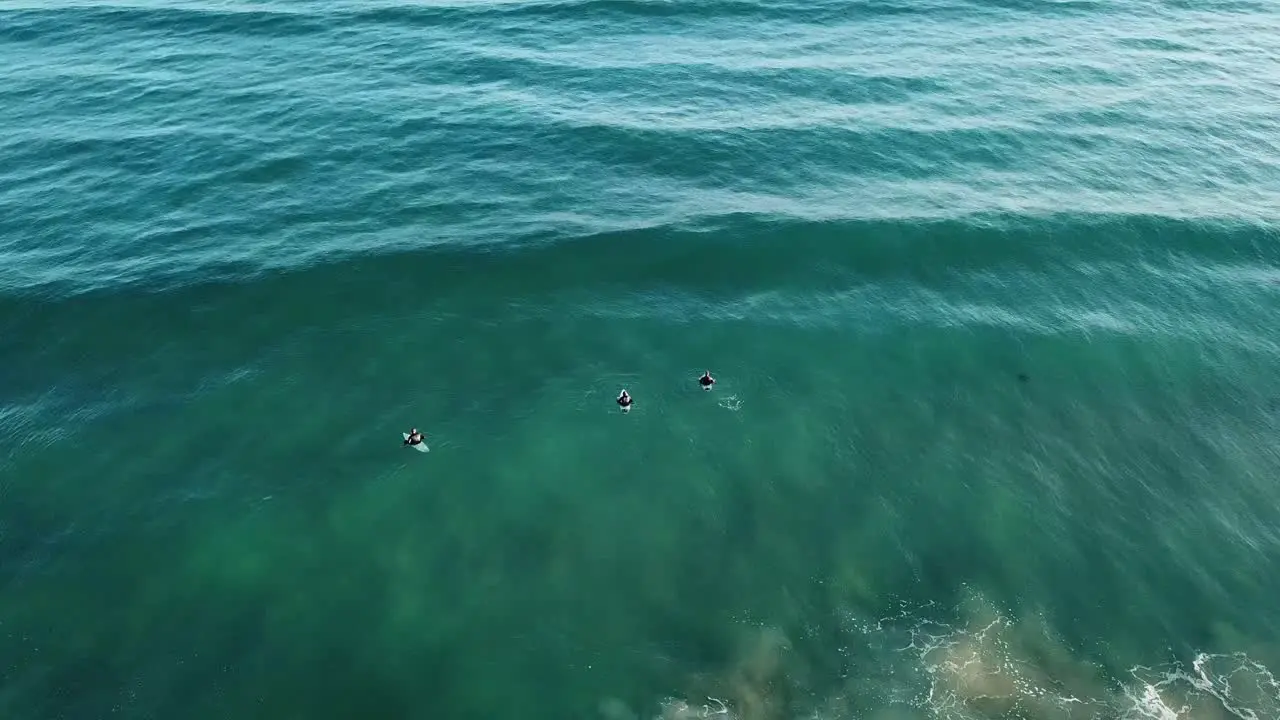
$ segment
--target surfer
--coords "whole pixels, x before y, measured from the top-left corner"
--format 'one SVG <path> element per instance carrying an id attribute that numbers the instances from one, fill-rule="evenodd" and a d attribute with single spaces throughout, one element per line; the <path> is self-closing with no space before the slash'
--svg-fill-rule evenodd
<path id="1" fill-rule="evenodd" d="M 698 379 L 700 384 L 704 390 L 710 390 L 715 383 L 714 377 L 713 379 L 708 370 L 703 372 L 705 373 Z"/>
<path id="2" fill-rule="evenodd" d="M 420 432 L 414 427 L 410 432 L 408 437 L 404 441 L 405 446 L 422 444 L 425 438 L 424 434 Z"/>
<path id="3" fill-rule="evenodd" d="M 616 402 L 624 412 L 628 411 L 633 402 L 632 398 L 624 388 L 616 400 Z"/>

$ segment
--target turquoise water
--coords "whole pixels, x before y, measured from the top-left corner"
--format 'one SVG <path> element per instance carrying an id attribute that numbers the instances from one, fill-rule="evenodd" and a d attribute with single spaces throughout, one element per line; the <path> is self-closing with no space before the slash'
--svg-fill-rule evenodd
<path id="1" fill-rule="evenodd" d="M 608 0 L 423 3 L 300 1 L 0 3 L 0 718 L 129 718 L 523 718 L 615 720 L 1260 719 L 1280 717 L 1280 335 L 1280 5 L 1232 0 L 846 0 Z M 429 455 L 403 449 L 400 433 L 415 425 L 428 432 Z M 637 402 L 626 416 L 612 402 L 624 386 Z M 703 368 L 720 380 L 710 394 L 695 385 Z"/>

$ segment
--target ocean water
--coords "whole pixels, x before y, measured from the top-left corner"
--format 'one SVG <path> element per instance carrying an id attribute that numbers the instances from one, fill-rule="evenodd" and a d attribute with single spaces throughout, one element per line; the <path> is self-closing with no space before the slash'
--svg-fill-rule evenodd
<path id="1" fill-rule="evenodd" d="M 38 2 L 0 1 L 0 717 L 6 720 L 371 718 L 581 720 L 1263 720 L 1280 717 L 1280 19 L 1280 4 L 1245 0 L 591 0 Z M 430 454 L 406 451 L 399 435 L 413 425 L 427 431 Z M 626 416 L 612 402 L 624 386 L 637 402 Z M 694 382 L 706 368 L 720 381 L 710 393 Z"/>

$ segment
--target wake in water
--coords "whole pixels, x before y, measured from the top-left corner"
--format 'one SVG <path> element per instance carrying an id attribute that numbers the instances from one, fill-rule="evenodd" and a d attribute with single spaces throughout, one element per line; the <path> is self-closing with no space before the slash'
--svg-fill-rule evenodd
<path id="1" fill-rule="evenodd" d="M 1190 663 L 1174 662 L 1158 667 L 1135 666 L 1125 677 L 1107 678 L 1096 665 L 1075 656 L 1037 617 L 1014 622 L 976 596 L 964 607 L 965 622 L 956 626 L 920 619 L 917 613 L 905 611 L 892 617 L 866 623 L 853 621 L 848 625 L 862 646 L 842 648 L 838 654 L 857 658 L 837 686 L 820 693 L 803 687 L 807 671 L 787 636 L 775 629 L 764 629 L 733 665 L 705 684 L 720 691 L 717 696 L 667 698 L 654 713 L 642 715 L 655 720 L 842 720 L 865 717 L 874 720 L 985 720 L 1011 718 L 1026 720 L 1259 720 L 1280 717 L 1280 685 L 1269 668 L 1244 653 L 1222 654 L 1200 653 Z M 642 717 L 614 698 L 601 702 L 600 713 L 607 720 L 638 720 Z"/>

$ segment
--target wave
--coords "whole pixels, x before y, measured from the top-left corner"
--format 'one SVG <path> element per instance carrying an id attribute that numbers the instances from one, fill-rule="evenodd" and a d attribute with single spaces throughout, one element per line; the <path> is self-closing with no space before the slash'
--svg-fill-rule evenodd
<path id="1" fill-rule="evenodd" d="M 410 28 L 449 26 L 481 20 L 524 19 L 556 21 L 591 22 L 612 19 L 696 19 L 721 21 L 732 18 L 819 22 L 906 15 L 970 15 L 983 9 L 984 3 L 944 0 L 912 3 L 895 0 L 868 0 L 852 5 L 787 1 L 763 2 L 756 0 L 711 0 L 707 2 L 683 2 L 672 0 L 544 0 L 529 2 L 474 2 L 382 5 L 354 4 L 336 7 L 331 3 L 303 3 L 290 8 L 228 5 L 191 2 L 165 7 L 122 4 L 66 7 L 52 10 L 40 6 L 14 7 L 7 14 L 11 22 L 0 28 L 0 39 L 23 41 L 48 38 L 78 30 L 162 32 L 179 36 L 197 35 L 300 36 L 324 33 L 350 27 L 353 23 Z M 1052 3 L 1050 11 L 1059 11 L 1069 3 Z"/>
<path id="2" fill-rule="evenodd" d="M 718 20 L 732 18 L 819 22 L 846 21 L 853 17 L 868 19 L 880 16 L 916 15 L 937 15 L 943 12 L 972 12 L 965 4 L 938 0 L 916 3 L 876 0 L 850 5 L 795 2 L 788 0 L 761 2 L 757 0 L 712 0 L 708 2 L 682 2 L 675 0 L 555 0 L 527 2 L 464 3 L 449 5 L 386 7 L 352 12 L 353 19 L 386 24 L 416 26 L 456 22 L 459 18 L 474 19 L 488 18 L 499 19 L 523 18 L 558 21 L 595 22 L 606 19 L 665 19 Z"/>
<path id="3" fill-rule="evenodd" d="M 1263 224 L 1144 216 L 996 216 L 940 220 L 803 221 L 769 216 L 733 215 L 657 227 L 565 238 L 548 233 L 515 244 L 443 245 L 391 253 L 321 252 L 274 265 L 244 258 L 184 265 L 180 257 L 157 256 L 167 263 L 116 268 L 118 274 L 104 276 L 100 268 L 65 269 L 63 277 L 0 295 L 0 396 L 51 423 L 85 398 L 101 399 L 103 412 L 180 402 L 198 392 L 192 377 L 216 380 L 277 354 L 334 342 L 334 337 L 364 337 L 392 322 L 447 341 L 487 323 L 579 323 L 622 328 L 637 320 L 671 328 L 697 323 L 783 327 L 873 334 L 897 328 L 964 328 L 1022 338 L 1068 333 L 1078 337 L 1159 338 L 1259 359 L 1280 356 L 1280 344 L 1265 332 L 1265 318 L 1280 309 L 1280 247 L 1276 229 Z M 211 344 L 210 337 L 240 337 L 242 352 Z M 152 389 L 132 393 L 127 378 Z M 26 436 L 24 428 L 8 427 L 11 437 Z M 162 377 L 173 385 L 153 390 Z"/>
<path id="4" fill-rule="evenodd" d="M 517 2 L 498 0 L 408 4 L 342 4 L 306 2 L 290 6 L 235 5 L 185 2 L 163 7 L 122 4 L 64 7 L 52 10 L 42 5 L 14 5 L 6 12 L 7 23 L 0 25 L 0 39 L 19 42 L 55 39 L 85 32 L 140 31 L 178 37 L 204 36 L 293 37 L 343 32 L 356 25 L 403 29 L 469 26 L 476 23 L 522 21 L 591 24 L 607 21 L 681 20 L 686 21 L 766 20 L 793 23 L 843 23 L 881 18 L 974 19 L 1011 13 L 1044 17 L 1155 11 L 1161 7 L 1155 0 L 1135 0 L 1117 5 L 1089 0 L 1058 0 L 1050 3 L 1025 0 L 928 0 L 920 3 L 897 0 L 864 0 L 854 3 L 809 3 L 792 0 L 711 0 L 705 3 L 674 0 L 540 0 Z M 1241 12 L 1262 10 L 1258 5 L 1238 1 L 1231 8 Z"/>
<path id="5" fill-rule="evenodd" d="M 561 21 L 598 21 L 602 19 L 721 19 L 734 17 L 814 22 L 843 22 L 897 17 L 939 19 L 946 18 L 982 18 L 984 14 L 1007 14 L 1011 12 L 1035 16 L 1050 17 L 1112 11 L 1116 5 L 1089 0 L 1057 0 L 1053 2 L 1037 2 L 1033 0 L 925 0 L 921 2 L 907 2 L 900 0 L 862 0 L 851 3 L 809 3 L 792 0 L 712 0 L 708 3 L 676 0 L 536 0 L 529 2 L 449 2 L 426 5 L 400 5 L 353 11 L 354 18 L 397 24 L 434 24 L 441 20 L 454 20 L 461 16 L 472 18 L 508 18 L 525 17 Z M 1160 7 L 1154 0 L 1130 0 L 1119 5 L 1121 10 L 1148 10 Z"/>
<path id="6" fill-rule="evenodd" d="M 253 37 L 292 37 L 324 33 L 332 30 L 332 24 L 321 15 L 303 11 L 225 7 L 143 7 L 120 4 L 103 6 L 71 6 L 54 9 L 13 7 L 3 13 L 6 22 L 0 25 L 0 40 L 24 42 L 72 40 L 86 31 L 106 35 L 126 32 L 163 33 L 171 39 L 205 35 L 243 35 Z"/>
<path id="7" fill-rule="evenodd" d="M 1081 55 L 1076 45 L 1089 23 L 1051 30 L 1046 23 L 900 25 L 889 31 L 858 21 L 859 13 L 901 13 L 901 2 L 826 4 L 585 0 L 581 2 L 382 4 L 103 6 L 10 10 L 0 36 L 13 41 L 11 88 L 0 93 L 15 108 L 0 147 L 10 159 L 0 181 L 0 294 L 57 298 L 88 292 L 169 290 L 209 282 L 248 281 L 379 254 L 449 260 L 452 245 L 532 258 L 554 243 L 581 248 L 638 242 L 698 258 L 700 243 L 684 229 L 699 224 L 749 239 L 771 236 L 820 257 L 926 268 L 981 261 L 985 253 L 1027 253 L 991 237 L 1008 231 L 1027 243 L 1146 245 L 1234 243 L 1277 219 L 1276 146 L 1263 102 L 1274 89 L 1258 51 L 1235 26 L 1201 33 L 1188 17 L 1155 26 L 1130 19 Z M 552 13 L 589 17 L 598 11 L 644 18 L 646 13 L 775 13 L 793 24 L 753 21 L 691 30 L 679 23 L 625 27 L 595 18 L 567 30 L 559 20 L 518 28 L 489 16 Z M 911 4 L 911 12 L 1015 6 L 1017 2 Z M 255 42 L 188 42 L 191 33 L 236 33 L 245 27 Z M 278 28 L 284 36 L 334 31 L 335 40 L 256 42 Z M 906 234 L 911 255 L 877 260 L 897 234 Z M 765 252 L 734 247 L 732 256 L 790 266 Z M 805 10 L 844 13 L 839 27 L 812 21 Z M 1151 45 L 1150 37 L 1168 35 L 1177 45 Z M 418 31 L 440 18 L 445 33 Z M 381 24 L 405 24 L 406 33 L 384 32 Z M 1123 2 L 1126 10 L 1164 6 Z"/>
<path id="8" fill-rule="evenodd" d="M 1066 334 L 1162 337 L 1257 357 L 1280 355 L 1280 345 L 1261 329 L 1280 303 L 1280 248 L 1276 229 L 1262 225 L 1136 216 L 998 216 L 960 220 L 810 222 L 755 216 L 724 216 L 692 223 L 563 239 L 547 234 L 516 245 L 440 246 L 395 253 L 316 254 L 282 268 L 242 261 L 201 265 L 197 273 L 174 262 L 115 277 L 109 286 L 94 278 L 68 278 L 0 296 L 0 359 L 6 367 L 0 395 L 60 413 L 44 393 L 55 387 L 81 397 L 120 398 L 121 377 L 163 376 L 176 362 L 190 375 L 219 377 L 282 347 L 311 344 L 307 333 L 361 333 L 413 311 L 411 326 L 449 338 L 484 322 L 653 321 L 669 328 L 699 321 L 873 332 L 906 326 L 988 328 L 1017 336 Z M 208 347 L 208 337 L 242 336 L 257 354 L 219 356 Z M 168 402 L 195 390 L 176 380 L 176 386 L 146 402 Z M 312 307 L 302 323 L 297 307 Z M 114 328 L 104 344 L 103 328 Z"/>
<path id="9" fill-rule="evenodd" d="M 282 282 L 324 286 L 360 284 L 354 291 L 376 291 L 377 286 L 409 282 L 430 283 L 437 292 L 481 276 L 515 277 L 532 292 L 587 285 L 667 286 L 711 290 L 718 286 L 735 290 L 801 286 L 830 277 L 932 284 L 961 273 L 1097 265 L 1115 261 L 1184 266 L 1207 273 L 1257 268 L 1254 278 L 1270 278 L 1267 270 L 1280 264 L 1280 228 L 1272 223 L 1231 218 L 1182 218 L 1146 215 L 1020 214 L 976 214 L 965 219 L 939 218 L 843 220 L 807 220 L 777 215 L 738 213 L 697 217 L 655 226 L 575 236 L 541 228 L 518 238 L 478 243 L 422 243 L 408 250 L 339 247 L 262 257 L 243 256 L 220 260 L 215 253 L 202 252 L 186 258 L 180 251 L 142 262 L 120 261 L 115 272 L 100 273 L 101 260 L 81 268 L 63 253 L 42 260 L 59 263 L 45 275 L 26 274 L 16 261 L 0 271 L 0 318 L 13 318 L 24 302 L 77 302 L 76 297 L 165 293 L 191 287 L 270 283 L 273 276 L 296 277 Z M 707 274 L 707 267 L 733 269 L 731 274 Z"/>

